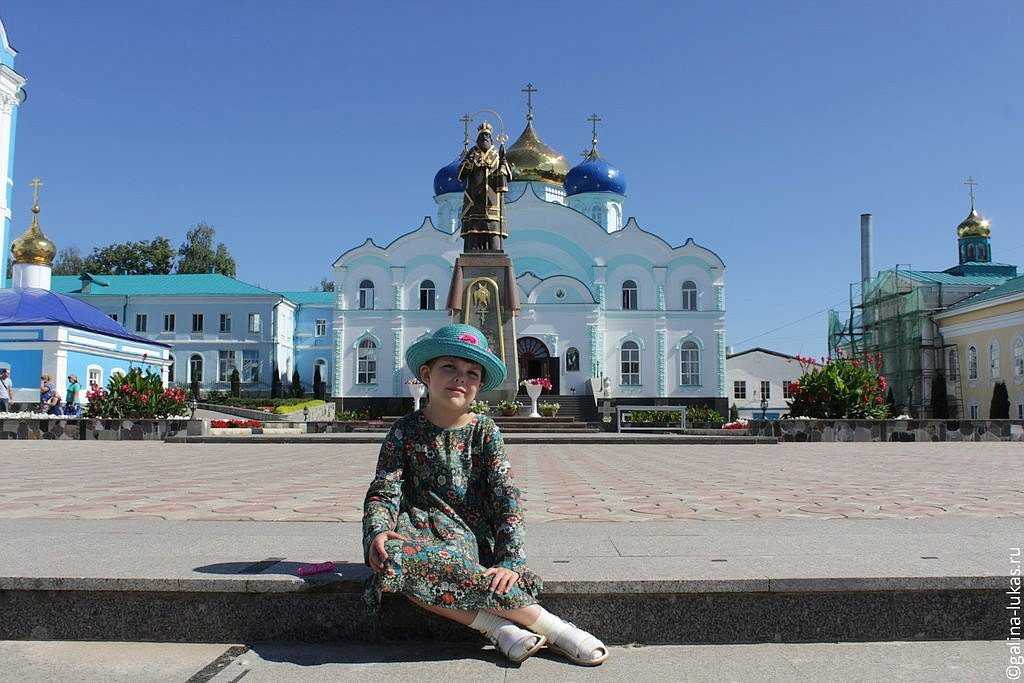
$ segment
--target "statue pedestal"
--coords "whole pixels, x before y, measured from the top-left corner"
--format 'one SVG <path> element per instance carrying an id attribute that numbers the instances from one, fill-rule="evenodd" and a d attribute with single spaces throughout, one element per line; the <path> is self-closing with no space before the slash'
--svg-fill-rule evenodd
<path id="1" fill-rule="evenodd" d="M 477 399 L 491 403 L 503 400 L 514 400 L 519 384 L 516 340 L 515 317 L 519 309 L 518 294 L 512 262 L 508 255 L 502 252 L 480 251 L 460 254 L 454 266 L 447 307 L 457 321 L 472 325 L 482 331 L 486 337 L 490 348 L 506 365 L 507 373 L 505 381 L 493 390 L 481 393 Z"/>

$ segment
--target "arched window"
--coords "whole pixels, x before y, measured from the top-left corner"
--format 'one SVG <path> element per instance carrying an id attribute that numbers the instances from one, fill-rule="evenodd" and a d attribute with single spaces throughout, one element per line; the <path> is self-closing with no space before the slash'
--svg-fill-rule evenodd
<path id="1" fill-rule="evenodd" d="M 167 370 L 167 381 L 168 385 L 175 381 L 175 358 L 173 354 L 169 355 L 170 364 Z"/>
<path id="2" fill-rule="evenodd" d="M 198 354 L 194 354 L 190 357 L 189 366 L 190 370 L 189 375 L 190 381 L 195 382 L 203 382 L 203 357 Z"/>
<path id="3" fill-rule="evenodd" d="M 566 351 L 565 358 L 565 372 L 574 372 L 579 371 L 579 352 L 575 347 L 571 347 Z"/>
<path id="4" fill-rule="evenodd" d="M 634 280 L 625 280 L 622 285 L 622 310 L 637 310 L 637 286 Z"/>
<path id="5" fill-rule="evenodd" d="M 968 380 L 978 380 L 978 355 L 977 348 L 973 345 L 968 348 Z"/>
<path id="6" fill-rule="evenodd" d="M 357 384 L 375 384 L 377 380 L 377 348 L 376 344 L 372 339 L 366 338 L 359 342 L 357 356 Z"/>
<path id="7" fill-rule="evenodd" d="M 323 358 L 317 358 L 314 363 L 311 379 L 315 380 L 317 376 L 316 372 L 318 368 L 320 373 L 320 381 L 327 383 L 327 361 Z"/>
<path id="8" fill-rule="evenodd" d="M 627 341 L 622 344 L 620 351 L 620 368 L 621 372 L 620 381 L 622 385 L 640 385 L 640 353 L 638 344 L 633 341 Z"/>
<path id="9" fill-rule="evenodd" d="M 680 384 L 686 386 L 700 385 L 700 368 L 699 347 L 694 341 L 687 341 L 682 344 L 680 348 Z"/>
<path id="10" fill-rule="evenodd" d="M 609 208 L 608 221 L 608 226 L 610 230 L 618 230 L 621 226 L 621 208 L 618 204 L 612 203 Z"/>
<path id="11" fill-rule="evenodd" d="M 360 282 L 358 293 L 358 309 L 374 309 L 374 283 L 366 278 Z"/>
<path id="12" fill-rule="evenodd" d="M 989 361 L 990 379 L 1000 378 L 1000 350 L 998 341 L 994 340 L 990 342 L 989 349 Z"/>
<path id="13" fill-rule="evenodd" d="M 969 244 L 966 249 L 967 261 L 971 262 L 975 261 L 975 248 L 973 244 Z"/>
<path id="14" fill-rule="evenodd" d="M 92 388 L 94 384 L 99 387 L 103 387 L 103 371 L 101 367 L 97 365 L 91 365 L 87 367 L 87 382 L 89 387 Z"/>
<path id="15" fill-rule="evenodd" d="M 435 310 L 435 304 L 436 290 L 433 280 L 425 280 L 421 282 L 419 293 L 420 297 L 419 302 L 419 308 L 422 310 Z"/>
<path id="16" fill-rule="evenodd" d="M 1013 352 L 1013 359 L 1014 377 L 1024 377 L 1024 337 L 1017 337 L 1014 343 Z"/>
<path id="17" fill-rule="evenodd" d="M 682 286 L 682 310 L 689 310 L 693 311 L 697 310 L 697 288 L 694 282 L 690 281 L 685 281 Z"/>
<path id="18" fill-rule="evenodd" d="M 948 353 L 947 368 L 947 381 L 956 381 L 959 373 L 958 362 L 958 358 L 956 350 L 950 349 Z"/>

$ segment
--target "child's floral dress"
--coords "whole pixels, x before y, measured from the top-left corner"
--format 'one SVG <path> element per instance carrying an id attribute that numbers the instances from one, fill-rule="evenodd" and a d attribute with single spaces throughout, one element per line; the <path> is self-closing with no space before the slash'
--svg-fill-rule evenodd
<path id="1" fill-rule="evenodd" d="M 412 541 L 390 540 L 384 545 L 388 556 L 382 571 L 367 579 L 364 595 L 373 625 L 377 625 L 382 592 L 402 593 L 432 605 L 457 609 L 512 609 L 537 603 L 544 583 L 526 567 L 524 524 L 519 491 L 513 482 L 500 431 L 491 417 L 476 414 L 466 426 L 446 429 L 436 426 L 419 410 L 396 420 L 381 447 L 375 476 L 364 500 L 363 533 L 364 560 L 367 565 L 372 539 L 382 531 L 395 530 Z M 503 595 L 490 592 L 491 576 L 483 576 L 483 571 L 497 565 L 520 573 L 520 579 Z"/>

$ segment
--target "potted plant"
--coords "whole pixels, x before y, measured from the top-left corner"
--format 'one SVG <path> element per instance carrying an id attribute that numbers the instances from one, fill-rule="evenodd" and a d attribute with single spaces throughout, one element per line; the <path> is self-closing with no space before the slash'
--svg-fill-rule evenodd
<path id="1" fill-rule="evenodd" d="M 490 410 L 489 406 L 486 402 L 479 400 L 474 400 L 470 406 L 470 411 L 479 415 L 484 414 L 488 414 Z"/>
<path id="2" fill-rule="evenodd" d="M 503 416 L 510 417 L 518 415 L 522 405 L 517 401 L 504 400 L 498 403 L 498 408 Z"/>
<path id="3" fill-rule="evenodd" d="M 420 402 L 426 391 L 425 385 L 418 378 L 411 378 L 405 382 L 408 390 L 414 401 L 414 411 L 419 410 L 420 408 Z"/>
<path id="4" fill-rule="evenodd" d="M 523 379 L 520 384 L 524 386 L 532 402 L 532 409 L 529 417 L 540 417 L 538 410 L 537 400 L 543 390 L 551 391 L 552 387 L 551 380 L 543 376 L 542 378 Z"/>
<path id="5" fill-rule="evenodd" d="M 560 407 L 560 403 L 544 402 L 539 405 L 540 414 L 546 417 L 554 417 L 557 413 Z"/>

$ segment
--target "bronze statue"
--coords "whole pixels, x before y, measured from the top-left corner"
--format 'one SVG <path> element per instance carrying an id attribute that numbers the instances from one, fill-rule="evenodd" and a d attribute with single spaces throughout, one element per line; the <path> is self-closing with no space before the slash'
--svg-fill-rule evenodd
<path id="1" fill-rule="evenodd" d="M 508 183 L 511 178 L 511 168 L 505 157 L 504 144 L 495 150 L 493 143 L 492 126 L 484 121 L 479 127 L 475 146 L 469 149 L 464 156 L 459 169 L 458 177 L 465 187 L 463 203 L 461 234 L 464 240 L 464 251 L 502 251 L 502 238 L 507 238 L 502 195 L 508 191 Z"/>

